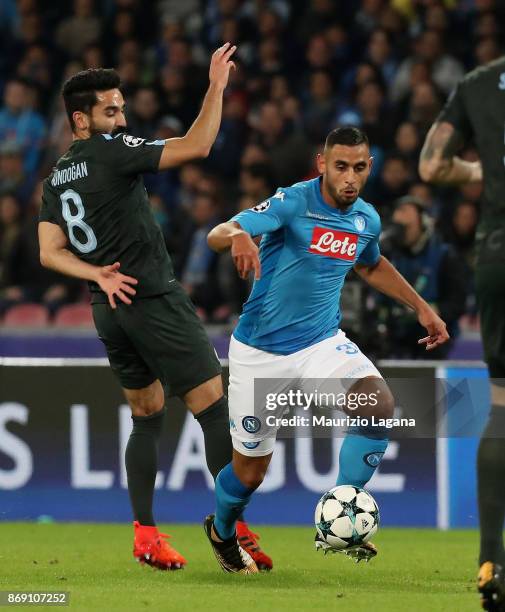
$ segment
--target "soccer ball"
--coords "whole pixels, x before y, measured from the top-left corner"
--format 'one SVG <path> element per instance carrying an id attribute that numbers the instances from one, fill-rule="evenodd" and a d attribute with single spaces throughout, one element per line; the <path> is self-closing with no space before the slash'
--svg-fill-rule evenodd
<path id="1" fill-rule="evenodd" d="M 315 515 L 315 525 L 319 535 L 333 550 L 341 550 L 367 542 L 377 531 L 379 524 L 379 509 L 374 499 L 368 492 L 361 488 L 348 485 L 341 485 L 333 488 L 323 495 L 316 506 Z"/>

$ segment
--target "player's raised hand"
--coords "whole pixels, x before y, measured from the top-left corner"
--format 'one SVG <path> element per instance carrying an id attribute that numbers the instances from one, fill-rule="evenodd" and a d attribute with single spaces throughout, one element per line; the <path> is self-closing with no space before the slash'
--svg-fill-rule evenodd
<path id="1" fill-rule="evenodd" d="M 449 339 L 449 335 L 447 331 L 445 322 L 431 309 L 424 311 L 418 315 L 418 321 L 427 331 L 429 335 L 418 340 L 418 344 L 426 344 L 426 350 L 432 350 L 444 343 Z"/>
<path id="2" fill-rule="evenodd" d="M 229 74 L 231 68 L 235 69 L 236 67 L 234 62 L 230 60 L 237 47 L 227 42 L 213 53 L 211 60 L 209 72 L 209 79 L 211 83 L 218 86 L 223 89 L 225 88 L 228 82 Z"/>
<path id="3" fill-rule="evenodd" d="M 259 280 L 261 276 L 261 266 L 259 258 L 259 249 L 249 234 L 243 232 L 232 237 L 231 254 L 239 275 L 242 279 L 246 279 L 250 271 L 254 270 L 255 280 Z"/>
<path id="4" fill-rule="evenodd" d="M 130 285 L 137 285 L 138 281 L 135 278 L 119 273 L 120 262 L 115 262 L 114 264 L 100 267 L 96 281 L 100 287 L 106 294 L 110 305 L 113 309 L 117 308 L 115 298 L 119 298 L 122 302 L 129 305 L 132 302 L 128 295 L 135 296 L 136 290 Z"/>

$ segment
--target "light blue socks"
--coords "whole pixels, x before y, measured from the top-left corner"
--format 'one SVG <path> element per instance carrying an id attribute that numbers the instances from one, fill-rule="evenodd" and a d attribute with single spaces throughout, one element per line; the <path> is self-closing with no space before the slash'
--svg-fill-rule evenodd
<path id="1" fill-rule="evenodd" d="M 388 444 L 388 438 L 379 439 L 370 437 L 357 432 L 360 430 L 348 433 L 342 445 L 339 456 L 339 472 L 336 485 L 352 485 L 363 488 L 373 475 L 381 461 Z"/>
<path id="2" fill-rule="evenodd" d="M 218 473 L 215 483 L 216 509 L 214 523 L 214 527 L 219 537 L 224 540 L 234 537 L 235 533 L 236 521 L 250 501 L 251 496 L 255 489 L 248 488 L 243 485 L 236 475 L 231 462 Z"/>

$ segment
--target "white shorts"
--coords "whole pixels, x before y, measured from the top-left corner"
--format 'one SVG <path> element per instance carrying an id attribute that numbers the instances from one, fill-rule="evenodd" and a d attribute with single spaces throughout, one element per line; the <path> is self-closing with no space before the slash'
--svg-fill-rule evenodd
<path id="1" fill-rule="evenodd" d="M 349 390 L 342 379 L 358 379 L 371 376 L 383 378 L 373 363 L 360 351 L 357 345 L 349 340 L 343 331 L 339 330 L 337 334 L 316 344 L 289 355 L 277 355 L 263 351 L 242 343 L 232 336 L 229 351 L 229 385 L 228 390 L 230 429 L 234 448 L 243 455 L 252 456 L 264 456 L 273 452 L 275 441 L 275 428 L 267 426 L 266 417 L 272 414 L 264 405 L 255 405 L 255 379 L 275 379 L 268 389 L 277 393 L 284 392 L 294 385 L 298 379 L 322 379 L 331 381 L 332 389 L 336 392 Z"/>

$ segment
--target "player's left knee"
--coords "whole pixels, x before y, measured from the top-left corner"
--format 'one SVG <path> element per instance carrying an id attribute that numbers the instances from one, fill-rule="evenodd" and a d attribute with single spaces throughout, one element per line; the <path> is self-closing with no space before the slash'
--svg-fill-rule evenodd
<path id="1" fill-rule="evenodd" d="M 351 393 L 359 405 L 355 410 L 355 414 L 368 418 L 374 417 L 378 419 L 388 419 L 393 417 L 394 411 L 394 398 L 389 388 L 386 383 L 382 378 L 374 377 L 367 377 L 355 382 L 348 394 L 349 401 Z M 345 411 L 349 414 L 348 410 Z"/>
<path id="2" fill-rule="evenodd" d="M 234 455 L 234 470 L 238 478 L 245 487 L 252 490 L 256 490 L 261 484 L 265 478 L 271 456 L 261 457 L 250 457 L 242 456 L 238 457 L 236 452 Z"/>

